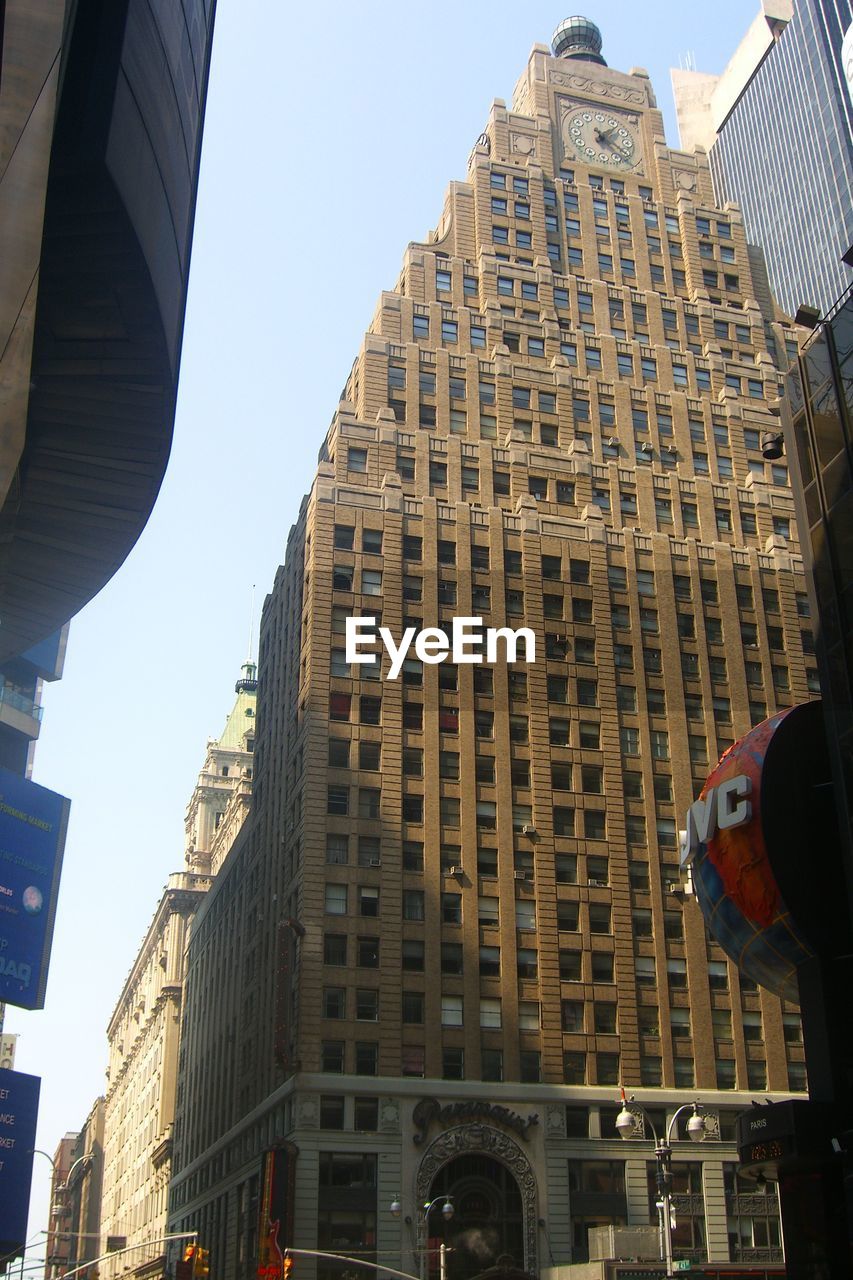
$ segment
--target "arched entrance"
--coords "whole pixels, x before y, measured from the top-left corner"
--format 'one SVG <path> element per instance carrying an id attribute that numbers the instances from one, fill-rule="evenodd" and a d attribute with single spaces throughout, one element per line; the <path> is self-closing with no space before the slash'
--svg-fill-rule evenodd
<path id="1" fill-rule="evenodd" d="M 435 1250 L 443 1239 L 451 1251 L 447 1257 L 448 1280 L 472 1280 L 485 1274 L 515 1279 L 536 1274 L 536 1189 L 532 1166 L 518 1144 L 505 1134 L 481 1124 L 459 1126 L 438 1137 L 425 1154 L 418 1173 L 417 1192 L 420 1202 L 448 1195 L 454 1204 L 454 1217 L 446 1224 L 438 1211 L 430 1215 L 430 1247 Z"/>
<path id="2" fill-rule="evenodd" d="M 522 1199 L 517 1182 L 507 1167 L 488 1154 L 461 1155 L 445 1165 L 433 1181 L 429 1196 L 451 1195 L 454 1207 L 454 1216 L 447 1226 L 445 1240 L 451 1251 L 448 1257 L 448 1280 L 471 1280 L 482 1272 L 496 1267 L 499 1261 L 514 1270 L 523 1270 L 524 1242 Z"/>

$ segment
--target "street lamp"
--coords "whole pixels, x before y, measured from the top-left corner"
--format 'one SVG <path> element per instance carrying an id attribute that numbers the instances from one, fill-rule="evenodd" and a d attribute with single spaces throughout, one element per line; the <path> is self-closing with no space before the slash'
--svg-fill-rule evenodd
<path id="1" fill-rule="evenodd" d="M 420 1280 L 426 1280 L 426 1263 L 428 1232 L 428 1220 L 430 1212 L 441 1204 L 441 1216 L 447 1223 L 453 1218 L 455 1210 L 449 1195 L 439 1195 L 423 1205 L 418 1205 L 417 1244 Z M 447 1252 L 445 1243 L 442 1239 L 439 1250 L 440 1280 L 447 1280 L 446 1256 Z M 398 1217 L 402 1211 L 402 1206 L 398 1196 L 389 1206 L 389 1210 L 393 1216 Z M 412 1220 L 408 1215 L 405 1220 L 411 1227 Z"/>
<path id="2" fill-rule="evenodd" d="M 616 1131 L 623 1140 L 635 1140 L 638 1127 L 638 1117 L 628 1106 L 628 1101 L 639 1111 L 651 1128 L 655 1144 L 657 1200 L 656 1207 L 658 1212 L 660 1253 L 661 1260 L 665 1262 L 667 1278 L 673 1276 L 672 1231 L 674 1224 L 672 1214 L 672 1167 L 671 1163 L 673 1134 L 679 1116 L 686 1111 L 692 1111 L 687 1127 L 688 1138 L 694 1142 L 703 1141 L 707 1133 L 705 1121 L 699 1101 L 685 1104 L 678 1108 L 671 1118 L 664 1138 L 659 1139 L 652 1120 L 645 1108 L 634 1100 L 633 1094 L 628 1100 L 622 1088 L 621 1094 L 622 1108 L 615 1122 Z"/>
<path id="3" fill-rule="evenodd" d="M 82 1238 L 82 1233 L 63 1232 L 59 1226 L 59 1218 L 72 1213 L 67 1194 L 72 1190 L 71 1183 L 72 1176 L 78 1167 L 94 1157 L 95 1153 L 92 1149 L 76 1159 L 66 1173 L 63 1182 L 57 1182 L 60 1172 L 54 1159 L 49 1153 L 41 1149 L 33 1149 L 33 1154 L 43 1155 L 49 1162 L 53 1172 L 51 1206 L 51 1220 L 55 1225 L 53 1230 L 48 1232 L 48 1256 L 52 1253 L 51 1246 L 55 1250 L 61 1238 L 75 1236 L 75 1262 L 77 1255 L 76 1237 Z M 51 1264 L 53 1275 L 59 1266 L 67 1265 L 71 1258 L 63 1262 Z"/>

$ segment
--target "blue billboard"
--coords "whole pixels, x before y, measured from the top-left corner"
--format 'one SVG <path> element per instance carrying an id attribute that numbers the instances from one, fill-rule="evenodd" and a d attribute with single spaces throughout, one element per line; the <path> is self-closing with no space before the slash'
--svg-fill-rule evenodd
<path id="1" fill-rule="evenodd" d="M 66 798 L 5 769 L 0 769 L 0 1000 L 28 1009 L 43 1008 L 70 801 Z"/>
<path id="2" fill-rule="evenodd" d="M 4 1263 L 12 1257 L 23 1255 L 26 1236 L 40 1086 L 40 1078 L 0 1068 L 0 1258 Z"/>

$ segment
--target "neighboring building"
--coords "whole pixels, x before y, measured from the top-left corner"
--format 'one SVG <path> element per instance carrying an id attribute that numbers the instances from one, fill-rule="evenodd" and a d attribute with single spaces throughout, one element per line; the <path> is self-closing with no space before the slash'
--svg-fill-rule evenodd
<path id="1" fill-rule="evenodd" d="M 690 71 L 672 72 L 682 147 L 701 145 L 708 149 L 718 203 L 733 202 L 741 209 L 748 239 L 764 251 L 771 288 L 778 303 L 792 316 L 802 303 L 813 304 L 826 313 L 851 283 L 850 269 L 840 260 L 853 243 L 853 106 L 842 60 L 842 41 L 853 20 L 853 7 L 847 0 L 761 0 L 761 9 L 722 77 Z"/>
<path id="2" fill-rule="evenodd" d="M 46 1241 L 45 1280 L 56 1280 L 72 1265 L 70 1260 L 73 1255 L 72 1242 L 65 1213 L 65 1205 L 62 1193 L 74 1158 L 72 1154 L 79 1136 L 78 1132 L 68 1131 L 59 1142 L 52 1159 L 53 1170 L 51 1178 L 49 1223 Z"/>
<path id="3" fill-rule="evenodd" d="M 40 731 L 42 716 L 41 696 L 43 683 L 61 678 L 63 669 L 68 630 L 67 626 L 21 655 L 11 658 L 0 666 L 0 766 L 26 777 L 31 777 L 34 750 Z"/>
<path id="4" fill-rule="evenodd" d="M 189 867 L 198 873 L 215 875 L 247 816 L 251 803 L 257 693 L 256 666 L 247 661 L 234 688 L 238 696 L 220 739 L 208 741 L 207 756 L 186 813 L 186 860 Z"/>
<path id="5" fill-rule="evenodd" d="M 105 1112 L 104 1097 L 98 1097 L 76 1139 L 71 1153 L 72 1163 L 62 1197 L 66 1206 L 65 1221 L 71 1234 L 69 1263 L 71 1269 L 88 1260 L 93 1260 L 101 1254 L 101 1205 L 104 1170 L 104 1120 Z"/>
<path id="6" fill-rule="evenodd" d="M 98 1257 L 100 1253 L 100 1215 L 104 1157 L 104 1098 L 98 1097 L 80 1131 L 67 1133 L 58 1146 L 53 1159 L 50 1219 L 46 1248 L 45 1280 L 57 1280 L 84 1262 Z"/>
<path id="7" fill-rule="evenodd" d="M 247 663 L 236 686 L 237 698 L 220 739 L 208 741 L 206 758 L 187 810 L 186 870 L 171 875 L 108 1026 L 109 1060 L 105 1115 L 104 1181 L 101 1226 L 103 1238 L 120 1237 L 140 1250 L 101 1264 L 102 1277 L 121 1276 L 128 1270 L 141 1277 L 164 1275 L 166 1217 L 187 941 L 191 922 L 227 849 L 222 846 L 227 834 L 232 839 L 249 811 L 255 725 L 256 682 L 254 665 Z"/>
<path id="8" fill-rule="evenodd" d="M 507 1275 L 585 1259 L 594 1225 L 655 1223 L 652 1143 L 624 1144 L 615 1133 L 620 1084 L 637 1093 L 659 1132 L 677 1107 L 699 1096 L 708 1111 L 708 1141 L 676 1152 L 676 1257 L 761 1266 L 782 1261 L 777 1202 L 768 1189 L 747 1195 L 737 1178 L 733 1120 L 753 1096 L 779 1098 L 806 1086 L 797 1010 L 744 980 L 713 943 L 679 876 L 678 827 L 716 758 L 751 725 L 818 690 L 787 468 L 762 457 L 762 434 L 778 431 L 780 372 L 796 342 L 763 290 L 739 213 L 715 208 L 707 156 L 670 150 L 647 75 L 607 69 L 593 24 L 575 18 L 559 27 L 554 48 L 534 47 L 510 108 L 498 100 L 428 243 L 409 245 L 397 289 L 383 293 L 328 434 L 262 617 L 254 809 L 194 920 L 189 952 L 169 1213 L 171 1230 L 198 1230 L 216 1280 L 243 1280 L 267 1265 L 271 1220 L 279 1222 L 279 1244 L 357 1254 L 417 1273 L 420 1205 L 449 1193 L 456 1213 L 446 1228 L 450 1280 L 465 1280 L 499 1262 Z M 379 614 L 392 635 L 471 616 L 536 634 L 537 660 L 529 666 L 403 663 L 400 679 L 346 661 L 346 619 Z"/>

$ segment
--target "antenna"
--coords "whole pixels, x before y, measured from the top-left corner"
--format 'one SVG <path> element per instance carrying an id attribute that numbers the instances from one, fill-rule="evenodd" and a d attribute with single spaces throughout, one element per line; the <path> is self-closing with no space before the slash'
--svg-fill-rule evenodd
<path id="1" fill-rule="evenodd" d="M 255 585 L 253 582 L 251 596 L 250 617 L 247 653 L 247 661 L 252 662 L 253 627 L 254 621 L 255 589 Z"/>

